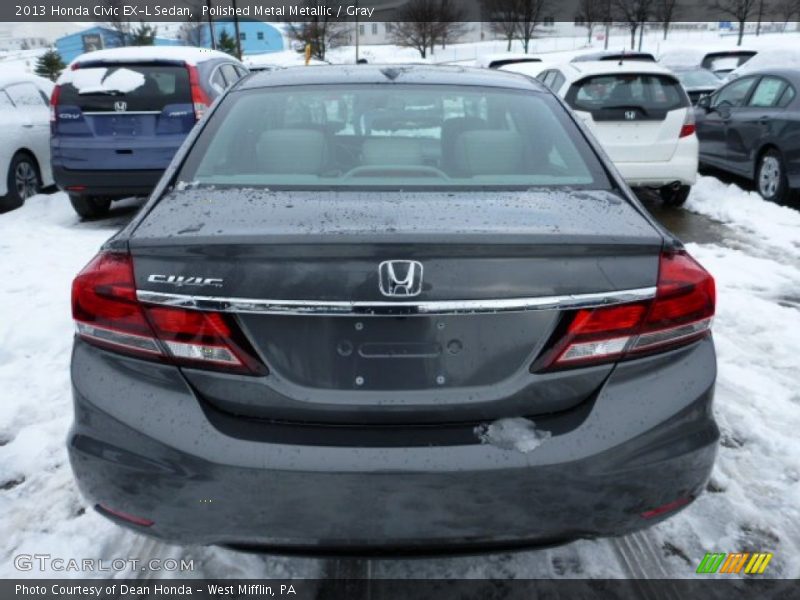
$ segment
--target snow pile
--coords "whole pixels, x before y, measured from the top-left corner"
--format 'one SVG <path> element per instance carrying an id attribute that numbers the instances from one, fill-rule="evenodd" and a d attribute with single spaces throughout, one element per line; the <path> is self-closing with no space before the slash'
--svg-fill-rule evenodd
<path id="1" fill-rule="evenodd" d="M 552 436 L 550 432 L 537 429 L 533 421 L 522 418 L 508 418 L 495 421 L 489 424 L 483 424 L 475 428 L 475 432 L 482 444 L 489 444 L 507 450 L 515 450 L 525 453 L 532 452 Z"/>
<path id="2" fill-rule="evenodd" d="M 91 223 L 80 223 L 64 193 L 29 198 L 21 209 L 0 215 L 0 319 L 0 578 L 37 577 L 136 576 L 143 573 L 84 573 L 72 571 L 16 571 L 13 557 L 22 554 L 47 554 L 67 560 L 89 558 L 110 561 L 115 558 L 163 559 L 178 556 L 195 559 L 195 571 L 182 575 L 193 577 L 317 577 L 319 561 L 283 560 L 243 554 L 216 548 L 179 548 L 162 545 L 119 527 L 99 515 L 81 497 L 75 485 L 66 452 L 66 437 L 72 418 L 69 366 L 73 333 L 70 304 L 71 281 L 102 245 L 131 215 L 130 210 L 120 218 Z M 177 577 L 180 573 L 156 573 L 157 576 Z"/>
<path id="3" fill-rule="evenodd" d="M 756 244 L 778 249 L 783 256 L 800 258 L 800 212 L 791 208 L 765 201 L 757 193 L 744 191 L 736 185 L 724 183 L 713 177 L 700 177 L 693 188 L 685 206 L 690 211 L 704 215 L 728 225 L 732 228 L 743 233 Z"/>

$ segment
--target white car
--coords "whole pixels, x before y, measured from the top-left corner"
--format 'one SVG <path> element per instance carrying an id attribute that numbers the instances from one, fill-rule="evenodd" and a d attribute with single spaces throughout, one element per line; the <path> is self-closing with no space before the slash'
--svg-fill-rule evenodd
<path id="1" fill-rule="evenodd" d="M 657 63 L 638 61 L 621 62 L 605 61 L 586 62 L 552 66 L 536 76 L 565 101 L 595 136 L 630 186 L 656 188 L 666 204 L 678 206 L 684 203 L 697 177 L 698 163 L 698 140 L 695 133 L 694 114 L 688 97 L 676 76 Z"/>
<path id="2" fill-rule="evenodd" d="M 49 139 L 50 133 L 49 110 L 49 100 L 53 87 L 52 81 L 37 76 L 21 73 L 0 76 L 0 212 L 18 207 L 29 197 L 39 192 L 42 187 L 54 185 L 51 169 Z"/>

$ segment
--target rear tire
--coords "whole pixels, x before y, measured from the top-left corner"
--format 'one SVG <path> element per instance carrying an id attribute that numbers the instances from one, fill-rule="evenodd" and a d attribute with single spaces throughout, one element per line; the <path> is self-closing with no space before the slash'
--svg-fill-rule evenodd
<path id="1" fill-rule="evenodd" d="M 0 198 L 0 212 L 14 209 L 23 205 L 26 199 L 39 193 L 41 189 L 41 180 L 35 158 L 23 152 L 18 152 L 11 160 L 7 176 L 7 195 Z"/>
<path id="2" fill-rule="evenodd" d="M 665 186 L 659 189 L 659 194 L 665 206 L 676 207 L 682 206 L 688 198 L 691 188 L 689 185 L 681 185 L 675 189 L 671 186 Z"/>
<path id="3" fill-rule="evenodd" d="M 71 204 L 78 215 L 83 219 L 89 220 L 101 218 L 108 214 L 111 202 L 110 198 L 86 196 L 70 195 L 69 196 Z"/>
<path id="4" fill-rule="evenodd" d="M 757 165 L 755 181 L 756 187 L 759 193 L 765 200 L 781 204 L 789 202 L 790 197 L 790 191 L 783 160 L 780 152 L 774 149 L 770 149 L 761 156 Z"/>

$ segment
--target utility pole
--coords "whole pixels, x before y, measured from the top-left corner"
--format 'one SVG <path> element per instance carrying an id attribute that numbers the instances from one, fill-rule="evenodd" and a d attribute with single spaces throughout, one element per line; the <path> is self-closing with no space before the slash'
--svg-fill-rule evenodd
<path id="1" fill-rule="evenodd" d="M 240 35 L 239 21 L 237 13 L 237 9 L 236 0 L 231 0 L 234 14 L 234 24 L 236 43 L 237 57 L 240 61 L 242 58 L 242 53 Z"/>
<path id="2" fill-rule="evenodd" d="M 355 25 L 355 52 L 356 64 L 358 64 L 360 57 L 360 39 L 359 20 L 358 1 L 356 1 L 355 6 L 356 10 Z"/>
<path id="3" fill-rule="evenodd" d="M 216 41 L 213 20 L 211 12 L 211 0 L 205 0 L 206 6 L 208 10 L 208 24 L 211 43 L 211 49 L 216 50 Z"/>

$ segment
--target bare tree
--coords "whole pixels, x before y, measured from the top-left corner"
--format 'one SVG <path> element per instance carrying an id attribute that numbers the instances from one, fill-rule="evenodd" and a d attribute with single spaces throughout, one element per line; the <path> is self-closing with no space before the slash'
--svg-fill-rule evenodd
<path id="1" fill-rule="evenodd" d="M 663 32 L 663 39 L 666 40 L 667 38 L 670 26 L 675 20 L 680 4 L 679 0 L 655 0 L 654 13 L 655 20 L 661 24 Z"/>
<path id="2" fill-rule="evenodd" d="M 447 43 L 451 43 L 456 41 L 463 36 L 466 30 L 466 23 L 467 15 L 462 3 L 461 5 L 458 0 L 435 0 L 435 7 L 437 15 L 434 30 L 434 41 L 445 48 Z M 431 47 L 431 53 L 433 53 L 433 47 Z"/>
<path id="3" fill-rule="evenodd" d="M 183 40 L 187 45 L 200 47 L 205 46 L 206 39 L 214 39 L 211 34 L 210 27 L 210 23 L 207 25 L 202 22 L 202 13 L 198 10 L 192 11 L 192 16 L 186 18 L 185 22 L 181 24 L 178 34 L 179 39 Z M 207 32 L 210 34 L 206 37 Z"/>
<path id="4" fill-rule="evenodd" d="M 775 13 L 782 25 L 780 31 L 785 32 L 788 22 L 800 13 L 800 0 L 779 0 L 775 7 Z"/>
<path id="5" fill-rule="evenodd" d="M 328 17 L 323 14 L 308 18 L 308 20 L 301 22 L 288 22 L 288 30 L 292 38 L 306 46 L 310 45 L 312 56 L 320 60 L 324 60 L 328 50 L 344 45 L 350 40 L 350 27 L 346 22 L 338 20 L 334 17 Z M 307 0 L 303 3 L 309 7 L 316 6 L 331 7 L 333 15 L 337 13 L 335 0 Z"/>
<path id="6" fill-rule="evenodd" d="M 636 35 L 637 30 L 643 29 L 651 11 L 652 0 L 615 0 L 614 5 L 620 20 L 629 28 L 631 35 L 631 50 L 635 49 Z"/>
<path id="7" fill-rule="evenodd" d="M 758 5 L 758 0 L 716 0 L 710 5 L 714 9 L 731 16 L 735 19 L 738 24 L 739 29 L 737 45 L 741 45 L 743 38 L 746 22 Z"/>
<path id="8" fill-rule="evenodd" d="M 519 15 L 518 6 L 518 0 L 481 0 L 483 18 L 490 23 L 490 27 L 492 32 L 506 39 L 507 43 L 507 51 L 511 51 L 512 47 L 512 43 L 516 36 L 518 25 Z"/>
<path id="9" fill-rule="evenodd" d="M 606 0 L 580 0 L 579 9 L 579 15 L 582 20 L 583 26 L 587 27 L 587 43 L 591 43 L 594 27 L 603 22 L 606 15 Z"/>
<path id="10" fill-rule="evenodd" d="M 534 36 L 536 26 L 541 23 L 545 15 L 545 11 L 549 9 L 551 0 L 517 0 L 519 15 L 517 26 L 518 36 L 522 42 L 526 54 L 529 50 L 530 42 Z"/>
<path id="11" fill-rule="evenodd" d="M 466 16 L 463 7 L 458 4 L 457 0 L 410 0 L 398 9 L 395 16 L 396 21 L 391 34 L 393 42 L 400 46 L 412 48 L 420 52 L 421 58 L 426 58 L 429 52 L 433 53 L 435 44 L 439 43 L 443 45 L 458 39 L 464 33 Z"/>
<path id="12" fill-rule="evenodd" d="M 111 13 L 108 18 L 108 23 L 113 30 L 117 45 L 121 47 L 129 45 L 130 41 L 132 25 L 129 19 L 124 18 L 124 4 L 123 0 L 104 0 L 104 4 L 112 10 L 107 11 Z"/>

